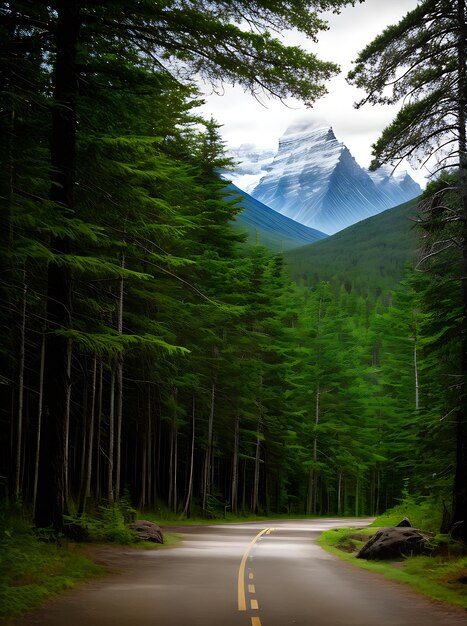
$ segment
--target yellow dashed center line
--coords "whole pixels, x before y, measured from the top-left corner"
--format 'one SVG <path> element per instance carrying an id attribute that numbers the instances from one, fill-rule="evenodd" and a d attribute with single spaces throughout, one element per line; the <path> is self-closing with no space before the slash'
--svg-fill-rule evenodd
<path id="1" fill-rule="evenodd" d="M 250 605 L 252 610 L 257 610 L 259 608 L 258 603 L 259 602 L 255 599 L 251 599 L 250 601 Z"/>
<path id="2" fill-rule="evenodd" d="M 238 611 L 246 611 L 245 584 L 245 570 L 246 564 L 249 554 L 251 550 L 255 544 L 269 529 L 263 529 L 250 543 L 247 549 L 244 554 L 240 565 L 238 577 Z"/>
<path id="3" fill-rule="evenodd" d="M 254 584 L 250 584 L 249 583 L 248 588 L 249 593 L 254 594 L 255 594 L 255 586 Z"/>
<path id="4" fill-rule="evenodd" d="M 251 620 L 251 626 L 261 626 L 261 621 L 259 617 L 252 617 Z"/>

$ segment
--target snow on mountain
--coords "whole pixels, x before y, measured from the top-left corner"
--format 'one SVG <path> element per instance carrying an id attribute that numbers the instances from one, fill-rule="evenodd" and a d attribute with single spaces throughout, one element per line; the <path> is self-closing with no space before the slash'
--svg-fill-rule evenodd
<path id="1" fill-rule="evenodd" d="M 253 144 L 243 144 L 239 147 L 230 149 L 227 155 L 237 164 L 233 173 L 231 172 L 225 174 L 227 178 L 232 179 L 239 188 L 248 193 L 257 185 L 267 172 L 276 154 L 274 150 L 260 150 Z"/>
<path id="2" fill-rule="evenodd" d="M 242 162 L 241 168 L 232 179 L 238 187 L 250 193 L 253 197 L 282 214 L 301 223 L 327 233 L 332 234 L 368 217 L 412 199 L 421 193 L 421 189 L 407 173 L 391 175 L 391 169 L 381 169 L 373 174 L 359 166 L 345 145 L 337 140 L 332 129 L 327 123 L 306 121 L 291 126 L 280 139 L 278 152 L 271 161 L 270 153 L 259 153 L 256 157 L 254 147 L 246 146 L 237 151 L 237 159 Z"/>

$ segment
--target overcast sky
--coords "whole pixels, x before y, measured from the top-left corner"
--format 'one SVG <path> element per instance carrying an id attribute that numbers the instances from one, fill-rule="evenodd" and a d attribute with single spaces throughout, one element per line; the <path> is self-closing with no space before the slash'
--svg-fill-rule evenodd
<path id="1" fill-rule="evenodd" d="M 289 108 L 277 101 L 263 99 L 263 106 L 239 87 L 226 87 L 225 92 L 222 96 L 206 93 L 206 104 L 203 108 L 204 115 L 213 117 L 223 126 L 221 132 L 229 147 L 236 147 L 244 143 L 254 143 L 260 148 L 277 148 L 278 140 L 288 126 L 298 120 L 309 119 L 326 120 L 333 128 L 337 138 L 345 143 L 360 165 L 367 167 L 371 160 L 371 146 L 383 129 L 394 117 L 398 107 L 376 107 L 367 105 L 356 111 L 352 105 L 364 94 L 347 84 L 345 78 L 358 52 L 387 26 L 397 22 L 409 11 L 417 6 L 418 0 L 366 0 L 363 4 L 343 9 L 339 15 L 326 14 L 331 29 L 321 33 L 317 44 L 291 33 L 284 35 L 283 40 L 287 43 L 300 45 L 316 53 L 319 58 L 336 62 L 341 66 L 341 74 L 327 84 L 329 94 L 317 102 L 311 110 L 296 101 L 289 101 Z M 425 184 L 425 172 L 410 172 L 420 184 Z M 406 165 L 401 169 L 411 169 Z"/>

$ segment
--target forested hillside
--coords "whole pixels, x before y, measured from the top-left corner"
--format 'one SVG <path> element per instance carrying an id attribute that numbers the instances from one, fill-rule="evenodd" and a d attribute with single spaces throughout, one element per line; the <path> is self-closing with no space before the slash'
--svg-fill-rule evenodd
<path id="1" fill-rule="evenodd" d="M 395 289 L 395 285 L 403 278 L 407 262 L 413 266 L 420 258 L 422 242 L 416 227 L 417 215 L 417 199 L 366 219 L 337 233 L 331 238 L 311 246 L 307 245 L 286 253 L 286 259 L 290 269 L 290 274 L 294 281 L 301 285 L 309 286 L 321 281 L 331 281 L 343 284 L 350 283 L 364 293 L 376 294 Z"/>
<path id="2" fill-rule="evenodd" d="M 306 248 L 283 256 L 258 245 L 245 245 L 245 237 L 231 224 L 241 208 L 216 172 L 228 166 L 216 123 L 198 115 L 199 93 L 185 78 L 196 70 L 210 80 L 238 80 L 254 93 L 261 85 L 276 96 L 291 94 L 312 103 L 336 67 L 256 32 L 265 22 L 313 34 L 322 25 L 309 15 L 310 5 L 340 6 L 346 2 L 292 2 L 273 13 L 266 3 L 231 2 L 230 14 L 222 3 L 191 3 L 187 14 L 177 4 L 65 1 L 51 4 L 20 2 L 1 8 L 1 33 L 7 53 L 0 58 L 2 75 L 1 259 L 0 486 L 2 500 L 22 503 L 37 525 L 63 531 L 64 513 L 78 520 L 101 504 L 118 504 L 123 495 L 141 510 L 168 510 L 181 516 L 238 513 L 374 514 L 394 504 L 405 490 L 450 504 L 456 449 L 454 412 L 458 380 L 460 303 L 459 252 L 448 248 L 432 259 L 428 246 L 437 244 L 437 220 L 423 221 L 428 273 L 413 270 L 419 246 L 407 217 L 415 206 L 405 205 L 314 245 L 308 262 Z M 252 31 L 242 31 L 232 24 L 251 9 Z M 456 225 L 448 224 L 448 239 L 456 241 Z M 262 54 L 250 60 L 251 45 Z"/>

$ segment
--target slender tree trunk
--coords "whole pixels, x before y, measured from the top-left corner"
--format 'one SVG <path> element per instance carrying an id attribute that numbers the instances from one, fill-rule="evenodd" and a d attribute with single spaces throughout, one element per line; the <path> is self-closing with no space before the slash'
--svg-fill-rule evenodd
<path id="1" fill-rule="evenodd" d="M 175 511 L 176 487 L 176 469 L 177 461 L 176 456 L 177 424 L 177 399 L 178 393 L 176 388 L 174 388 L 172 396 L 173 408 L 172 422 L 170 426 L 170 445 L 169 468 L 169 491 L 168 502 L 169 508 Z"/>
<path id="2" fill-rule="evenodd" d="M 254 478 L 253 489 L 252 508 L 252 512 L 256 514 L 258 512 L 259 498 L 259 488 L 260 466 L 260 434 L 261 422 L 259 418 L 258 422 L 255 455 Z"/>
<path id="3" fill-rule="evenodd" d="M 205 458 L 204 476 L 203 495 L 203 500 L 202 505 L 203 511 L 207 511 L 207 499 L 211 492 L 211 474 L 212 452 L 213 430 L 215 399 L 216 386 L 213 380 L 211 390 L 211 402 L 208 426 L 208 437 Z"/>
<path id="4" fill-rule="evenodd" d="M 78 480 L 79 489 L 78 510 L 80 513 L 81 511 L 85 495 L 85 491 L 86 473 L 85 469 L 88 450 L 88 441 L 89 433 L 88 426 L 89 414 L 88 399 L 89 395 L 88 364 L 88 358 L 85 356 L 84 377 L 82 393 L 82 431 L 77 426 L 77 436 L 76 441 L 82 441 L 81 454 L 81 459 Z"/>
<path id="5" fill-rule="evenodd" d="M 94 356 L 91 384 L 91 397 L 89 411 L 89 415 L 87 427 L 88 432 L 87 437 L 87 453 L 85 471 L 83 495 L 80 513 L 84 513 L 86 509 L 86 505 L 91 496 L 91 484 L 93 460 L 94 442 L 95 420 L 96 394 L 97 364 L 97 356 Z"/>
<path id="6" fill-rule="evenodd" d="M 23 267 L 23 288 L 21 314 L 20 339 L 19 348 L 19 362 L 18 385 L 18 410 L 17 414 L 16 443 L 15 480 L 15 500 L 19 500 L 21 493 L 22 452 L 23 438 L 23 423 L 24 417 L 23 413 L 24 401 L 24 384 L 25 362 L 25 346 L 26 324 L 26 309 L 27 295 L 26 272 Z"/>
<path id="7" fill-rule="evenodd" d="M 116 426 L 115 457 L 115 500 L 118 501 L 120 496 L 121 484 L 121 450 L 122 430 L 123 408 L 123 361 L 119 360 L 116 367 L 117 389 Z"/>
<path id="8" fill-rule="evenodd" d="M 153 487 L 153 457 L 152 452 L 154 447 L 153 438 L 152 409 L 150 386 L 148 387 L 147 394 L 147 426 L 148 430 L 146 439 L 147 443 L 147 456 L 148 460 L 147 465 L 147 496 L 148 504 L 150 505 L 155 501 L 152 501 Z"/>
<path id="9" fill-rule="evenodd" d="M 242 513 L 246 513 L 246 459 L 244 459 L 243 464 L 243 476 L 242 495 Z"/>
<path id="10" fill-rule="evenodd" d="M 313 441 L 313 453 L 312 458 L 313 464 L 310 470 L 307 503 L 307 514 L 316 513 L 317 475 L 317 471 L 316 467 L 317 463 L 318 437 L 317 429 L 319 424 L 320 418 L 320 386 L 318 382 L 316 395 L 315 410 L 315 433 Z"/>
<path id="11" fill-rule="evenodd" d="M 143 437 L 142 448 L 141 474 L 141 488 L 140 505 L 141 511 L 145 509 L 147 502 L 147 470 L 148 458 L 146 437 Z"/>
<path id="12" fill-rule="evenodd" d="M 232 464 L 232 475 L 231 498 L 231 507 L 232 513 L 237 514 L 238 510 L 238 472 L 239 450 L 239 436 L 240 416 L 238 411 L 235 419 L 234 440 L 234 444 Z"/>
<path id="13" fill-rule="evenodd" d="M 309 515 L 312 513 L 313 509 L 313 500 L 312 498 L 314 490 L 313 488 L 314 484 L 314 471 L 313 467 L 311 467 L 309 472 L 308 487 L 307 493 L 306 514 Z"/>
<path id="14" fill-rule="evenodd" d="M 64 418 L 69 381 L 66 373 L 67 353 L 67 339 L 55 331 L 71 328 L 71 272 L 65 264 L 51 262 L 48 267 L 46 354 L 45 358 L 42 432 L 35 517 L 35 524 L 40 527 L 52 527 L 58 531 L 62 531 L 65 502 L 64 483 Z M 74 204 L 76 132 L 76 111 L 77 77 L 76 57 L 80 23 L 80 2 L 76 0 L 57 0 L 54 6 L 57 16 L 57 25 L 55 31 L 54 105 L 52 109 L 51 162 L 52 182 L 50 196 L 52 202 L 73 212 Z M 57 255 L 69 253 L 70 247 L 68 239 L 56 237 L 50 244 Z"/>
<path id="15" fill-rule="evenodd" d="M 71 400 L 71 374 L 72 352 L 73 346 L 70 338 L 67 343 L 66 366 L 66 372 L 68 384 L 66 389 L 65 404 L 64 427 L 63 458 L 64 493 L 64 505 L 66 510 L 68 508 L 69 492 L 69 483 L 70 465 L 69 454 L 70 446 L 69 442 L 70 438 L 70 422 Z"/>
<path id="16" fill-rule="evenodd" d="M 183 513 L 184 516 L 188 518 L 190 517 L 190 509 L 193 487 L 194 456 L 195 444 L 195 397 L 193 394 L 192 401 L 192 433 L 191 446 L 190 463 L 190 467 L 187 496 Z"/>
<path id="17" fill-rule="evenodd" d="M 116 414 L 117 418 L 116 429 L 116 456 L 115 479 L 115 498 L 118 502 L 120 495 L 121 467 L 121 441 L 123 410 L 123 357 L 119 357 L 117 364 L 117 380 L 118 384 L 117 403 L 117 410 Z M 119 286 L 119 296 L 117 309 L 118 313 L 117 330 L 120 337 L 123 333 L 123 319 L 124 297 L 124 280 L 122 276 Z M 121 260 L 121 267 L 125 269 L 125 253 L 123 252 Z"/>
<path id="18" fill-rule="evenodd" d="M 174 464 L 173 471 L 174 469 L 173 484 L 173 509 L 174 513 L 177 513 L 178 507 L 178 446 L 178 428 L 175 422 L 174 431 L 175 429 L 174 436 Z"/>
<path id="19" fill-rule="evenodd" d="M 108 463 L 107 486 L 107 497 L 110 503 L 113 503 L 115 499 L 114 484 L 114 466 L 115 444 L 115 367 L 112 366 L 110 386 L 109 422 L 108 435 Z"/>
<path id="20" fill-rule="evenodd" d="M 458 46 L 458 121 L 460 165 L 459 170 L 459 183 L 462 212 L 463 238 L 463 274 L 462 278 L 463 308 L 461 335 L 461 364 L 462 388 L 460 406 L 457 416 L 456 451 L 456 468 L 454 484 L 453 505 L 453 523 L 461 522 L 458 532 L 458 536 L 467 542 L 467 147 L 466 124 L 467 88 L 466 63 L 467 57 L 466 50 L 467 40 L 466 13 L 465 0 L 458 0 L 457 8 L 459 35 Z"/>
<path id="21" fill-rule="evenodd" d="M 355 493 L 355 516 L 358 517 L 359 513 L 359 500 L 360 496 L 359 483 L 359 478 L 358 476 L 356 480 Z"/>
<path id="22" fill-rule="evenodd" d="M 103 484 L 101 473 L 101 438 L 102 416 L 103 398 L 104 376 L 103 374 L 104 370 L 103 360 L 100 360 L 99 365 L 99 384 L 97 398 L 97 417 L 96 440 L 95 476 L 96 476 L 95 490 L 94 490 L 96 501 L 99 502 L 101 498 L 101 491 Z"/>
<path id="23" fill-rule="evenodd" d="M 37 488 L 39 468 L 39 459 L 41 436 L 42 410 L 43 410 L 43 387 L 44 373 L 45 351 L 45 333 L 42 334 L 39 380 L 38 414 L 37 425 L 36 442 L 35 465 L 33 495 L 33 516 L 34 518 L 37 493 Z"/>
<path id="24" fill-rule="evenodd" d="M 338 476 L 338 480 L 337 501 L 337 514 L 340 515 L 342 514 L 342 472 L 339 472 Z"/>

